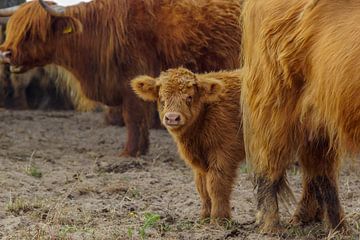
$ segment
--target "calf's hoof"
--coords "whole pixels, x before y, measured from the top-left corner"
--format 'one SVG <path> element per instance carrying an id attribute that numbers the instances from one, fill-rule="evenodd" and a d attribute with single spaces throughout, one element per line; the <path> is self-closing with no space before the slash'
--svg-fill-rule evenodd
<path id="1" fill-rule="evenodd" d="M 210 224 L 214 225 L 223 226 L 228 226 L 230 221 L 232 220 L 230 218 L 222 217 L 211 217 L 210 222 Z"/>
<path id="2" fill-rule="evenodd" d="M 302 220 L 301 220 L 299 216 L 295 215 L 290 219 L 289 224 L 293 226 L 300 226 L 304 224 Z"/>
<path id="3" fill-rule="evenodd" d="M 210 212 L 206 210 L 202 210 L 200 214 L 200 219 L 202 220 L 211 218 L 210 217 Z"/>

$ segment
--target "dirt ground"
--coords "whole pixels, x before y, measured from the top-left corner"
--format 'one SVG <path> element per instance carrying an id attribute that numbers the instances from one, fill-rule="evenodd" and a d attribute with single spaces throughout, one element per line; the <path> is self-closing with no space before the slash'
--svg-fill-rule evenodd
<path id="1" fill-rule="evenodd" d="M 281 205 L 282 224 L 287 228 L 282 235 L 259 235 L 254 222 L 255 208 L 254 192 L 246 166 L 240 168 L 237 182 L 232 198 L 232 207 L 233 221 L 224 226 L 214 226 L 198 220 L 200 208 L 198 196 L 196 192 L 191 171 L 178 156 L 175 145 L 165 130 L 151 130 L 151 147 L 148 155 L 140 158 L 122 158 L 117 155 L 125 141 L 126 129 L 104 125 L 102 113 L 4 111 L 0 113 L 0 239 L 7 239 L 331 239 L 360 239 L 360 168 L 355 166 L 360 162 L 356 160 L 344 167 L 341 174 L 340 196 L 347 216 L 349 235 L 328 233 L 325 226 L 320 224 L 303 227 L 292 227 L 287 224 L 294 207 L 288 210 Z M 298 199 L 299 198 L 301 183 L 301 172 L 296 166 L 289 170 L 290 183 Z"/>

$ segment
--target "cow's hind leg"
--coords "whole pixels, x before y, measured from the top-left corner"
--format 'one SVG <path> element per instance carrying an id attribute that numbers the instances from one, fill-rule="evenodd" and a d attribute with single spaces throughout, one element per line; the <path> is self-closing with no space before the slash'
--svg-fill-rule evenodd
<path id="1" fill-rule="evenodd" d="M 318 184 L 316 179 L 310 178 L 303 176 L 303 193 L 300 202 L 299 202 L 295 213 L 291 220 L 291 224 L 295 225 L 299 225 L 306 224 L 313 222 L 318 222 L 323 219 L 324 207 L 323 196 L 322 196 L 320 187 Z"/>
<path id="2" fill-rule="evenodd" d="M 326 208 L 327 219 L 329 224 L 330 228 L 334 230 L 344 230 L 345 228 L 344 214 L 340 202 L 338 193 L 337 178 L 337 174 L 330 173 L 325 176 L 321 176 L 317 177 L 317 181 L 321 189 L 321 190 Z"/>
<path id="3" fill-rule="evenodd" d="M 343 228 L 343 211 L 341 207 L 338 195 L 337 177 L 339 165 L 339 160 L 334 150 L 329 148 L 329 144 L 327 140 L 322 138 L 315 141 L 308 142 L 300 149 L 300 159 L 303 170 L 303 194 L 292 221 L 294 223 L 304 223 L 304 224 L 316 221 L 322 221 L 325 212 L 329 223 L 329 224 L 332 229 Z"/>
<path id="4" fill-rule="evenodd" d="M 317 181 L 316 176 L 320 173 L 318 168 L 317 170 L 315 165 L 318 165 L 321 171 L 321 167 L 326 163 L 323 163 L 322 148 L 319 144 L 313 143 L 308 143 L 300 149 L 300 162 L 303 172 L 302 181 L 303 187 L 303 191 L 301 199 L 298 204 L 297 208 L 294 215 L 291 220 L 291 223 L 295 225 L 304 224 L 321 221 L 323 219 L 324 209 L 324 202 L 320 186 Z"/>
<path id="5" fill-rule="evenodd" d="M 255 179 L 257 187 L 257 208 L 256 223 L 259 225 L 261 232 L 267 233 L 270 232 L 278 232 L 280 229 L 280 222 L 278 202 L 278 197 L 283 196 L 292 197 L 292 193 L 288 186 L 284 170 L 284 174 L 276 180 L 270 180 L 270 178 L 259 175 L 256 176 Z M 288 201 L 288 199 L 284 199 L 282 200 Z"/>
<path id="6" fill-rule="evenodd" d="M 136 156 L 146 154 L 149 144 L 149 135 L 148 124 L 146 114 L 147 104 L 136 97 L 133 93 L 128 93 L 124 99 L 123 106 L 123 115 L 126 127 L 127 127 L 127 142 L 124 150 L 121 155 L 124 156 Z"/>

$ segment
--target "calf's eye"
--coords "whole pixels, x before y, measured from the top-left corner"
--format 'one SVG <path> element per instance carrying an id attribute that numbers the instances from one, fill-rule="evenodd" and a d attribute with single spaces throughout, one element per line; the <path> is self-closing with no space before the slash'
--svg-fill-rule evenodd
<path id="1" fill-rule="evenodd" d="M 186 103 L 187 105 L 191 105 L 193 99 L 192 96 L 188 96 L 186 99 Z"/>

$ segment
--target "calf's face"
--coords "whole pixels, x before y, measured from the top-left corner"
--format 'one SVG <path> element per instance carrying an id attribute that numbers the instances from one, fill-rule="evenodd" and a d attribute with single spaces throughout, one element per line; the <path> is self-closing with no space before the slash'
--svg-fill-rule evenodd
<path id="1" fill-rule="evenodd" d="M 204 105 L 212 103 L 210 102 L 218 101 L 222 92 L 223 86 L 221 81 L 211 78 L 205 78 L 201 75 L 197 75 L 184 68 L 177 69 L 171 69 L 161 74 L 158 79 L 147 76 L 140 76 L 132 80 L 131 85 L 137 95 L 144 100 L 149 101 L 157 101 L 158 111 L 163 125 L 170 131 L 183 131 L 193 124 L 198 118 L 201 113 L 205 110 Z"/>

